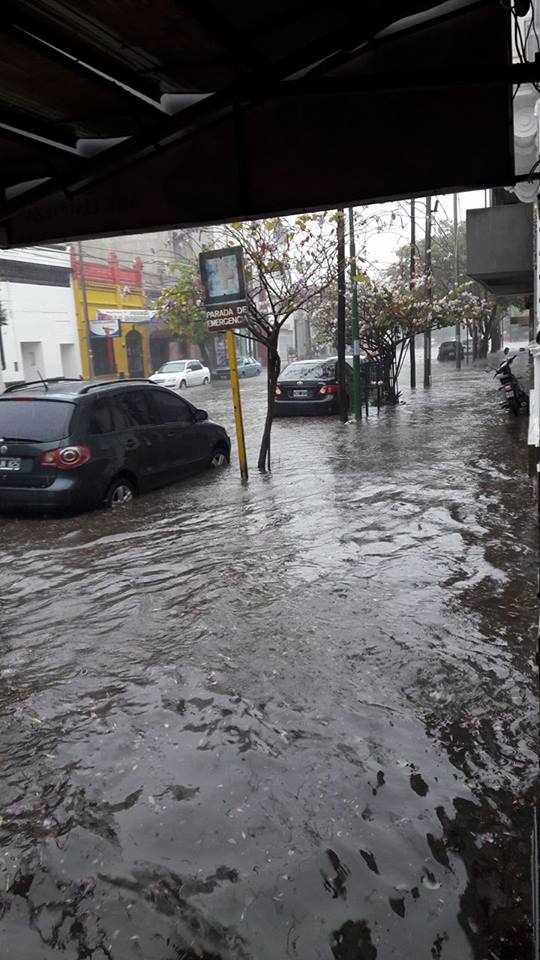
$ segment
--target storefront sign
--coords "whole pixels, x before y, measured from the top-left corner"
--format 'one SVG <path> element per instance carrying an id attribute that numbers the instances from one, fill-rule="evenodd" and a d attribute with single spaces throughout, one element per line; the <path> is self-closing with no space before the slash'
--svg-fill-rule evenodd
<path id="1" fill-rule="evenodd" d="M 89 321 L 90 331 L 93 336 L 100 337 L 120 337 L 120 323 L 118 319 L 103 311 L 96 311 L 96 315 L 95 319 Z"/>
<path id="2" fill-rule="evenodd" d="M 110 320 L 115 320 L 119 322 L 132 324 L 153 323 L 160 323 L 159 318 L 153 310 L 136 309 L 114 309 L 96 312 L 96 320 L 100 319 L 104 317 Z"/>

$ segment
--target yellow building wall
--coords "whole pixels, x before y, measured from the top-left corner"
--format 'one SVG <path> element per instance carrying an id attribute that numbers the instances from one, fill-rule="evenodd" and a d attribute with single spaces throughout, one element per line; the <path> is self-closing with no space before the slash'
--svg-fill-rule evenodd
<path id="1" fill-rule="evenodd" d="M 122 295 L 124 285 L 102 284 L 86 279 L 86 286 L 89 321 L 95 320 L 97 311 L 111 309 L 144 309 L 146 305 L 142 288 L 131 288 L 130 294 Z M 120 336 L 111 338 L 113 346 L 117 375 L 129 376 L 127 352 L 125 337 L 131 330 L 136 329 L 141 334 L 144 371 L 144 376 L 148 377 L 152 374 L 150 355 L 150 334 L 153 328 L 151 324 L 145 323 L 140 324 L 120 323 Z M 80 346 L 83 378 L 90 379 L 90 368 L 88 352 L 89 332 L 86 325 L 84 314 L 82 292 L 78 278 L 73 277 L 73 285 L 79 342 Z M 103 375 L 103 380 L 112 375 Z M 98 375 L 95 379 L 102 379 Z"/>

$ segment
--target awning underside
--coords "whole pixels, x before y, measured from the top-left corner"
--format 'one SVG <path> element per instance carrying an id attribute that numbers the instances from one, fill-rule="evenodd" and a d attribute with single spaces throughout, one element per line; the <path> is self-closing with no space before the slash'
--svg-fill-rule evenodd
<path id="1" fill-rule="evenodd" d="M 513 176 L 508 16 L 499 2 L 400 0 L 367 0 L 362 4 L 292 0 L 237 0 L 229 4 L 172 0 L 85 0 L 4 0 L 0 17 L 0 186 L 3 192 L 0 223 L 4 245 L 20 245 L 78 237 L 207 223 L 409 195 L 510 183 Z"/>

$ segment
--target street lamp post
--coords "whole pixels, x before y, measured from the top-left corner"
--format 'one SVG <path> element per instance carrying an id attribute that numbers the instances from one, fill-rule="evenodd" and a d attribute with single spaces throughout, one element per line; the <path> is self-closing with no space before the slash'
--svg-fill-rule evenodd
<path id="1" fill-rule="evenodd" d="M 457 194 L 454 194 L 453 200 L 454 254 L 454 273 L 455 287 L 457 288 L 459 280 L 459 260 L 458 237 L 458 211 Z M 459 319 L 457 319 L 455 328 L 456 350 L 456 368 L 461 370 L 461 324 Z"/>
<path id="2" fill-rule="evenodd" d="M 410 282 L 409 284 L 411 291 L 414 287 L 416 248 L 416 230 L 415 207 L 415 200 L 411 198 L 410 205 L 411 214 L 410 219 Z M 410 386 L 412 389 L 416 388 L 416 368 L 415 345 L 415 337 L 413 333 L 409 341 L 410 359 Z"/>
<path id="3" fill-rule="evenodd" d="M 353 404 L 355 420 L 362 420 L 361 374 L 360 363 L 359 323 L 358 312 L 358 298 L 356 274 L 356 256 L 354 226 L 354 208 L 349 206 L 350 257 L 350 263 L 352 294 L 351 299 L 351 326 L 353 346 Z"/>
<path id="4" fill-rule="evenodd" d="M 432 280 L 431 231 L 432 223 L 431 196 L 426 198 L 425 242 L 425 274 L 427 286 L 427 298 L 431 302 L 433 297 Z M 424 332 L 424 388 L 429 388 L 431 385 L 431 327 Z"/>

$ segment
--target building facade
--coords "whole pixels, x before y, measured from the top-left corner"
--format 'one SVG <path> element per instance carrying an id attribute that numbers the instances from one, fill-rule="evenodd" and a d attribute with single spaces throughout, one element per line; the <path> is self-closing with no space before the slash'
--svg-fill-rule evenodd
<path id="1" fill-rule="evenodd" d="M 214 239 L 211 227 L 190 230 L 166 231 L 87 240 L 81 245 L 86 274 L 94 278 L 107 277 L 107 285 L 112 282 L 110 268 L 114 265 L 117 278 L 131 277 L 134 269 L 137 273 L 136 279 L 125 283 L 125 287 L 143 294 L 143 303 L 137 304 L 152 311 L 158 298 L 175 280 L 174 265 L 182 261 L 196 261 L 199 251 L 205 246 L 211 245 Z M 142 329 L 144 344 L 148 341 L 148 369 L 155 370 L 166 361 L 187 358 L 201 359 L 213 366 L 218 363 L 221 355 L 219 338 L 213 337 L 208 344 L 206 356 L 202 356 L 199 348 L 185 337 L 176 333 L 163 324 L 153 324 L 146 338 Z M 115 305 L 119 308 L 129 306 L 129 299 L 126 295 L 123 284 L 119 281 L 118 288 L 122 302 Z M 96 309 L 106 309 L 102 306 Z"/>
<path id="2" fill-rule="evenodd" d="M 82 369 L 71 277 L 70 253 L 63 245 L 18 249 L 0 252 L 0 301 L 6 321 L 0 328 L 2 369 L 0 377 L 6 386 L 23 380 L 30 381 L 46 377 L 79 377 Z"/>
<path id="3" fill-rule="evenodd" d="M 132 267 L 120 266 L 116 252 L 109 252 L 106 262 L 88 262 L 83 256 L 83 272 L 84 288 L 81 279 L 81 262 L 73 249 L 71 255 L 71 264 L 78 332 L 81 351 L 82 373 L 84 378 L 127 377 L 148 377 L 153 371 L 150 344 L 153 324 L 147 322 L 119 322 L 116 331 L 98 333 L 98 312 L 105 313 L 109 310 L 137 310 L 145 308 L 142 268 L 140 260 L 136 259 Z M 87 314 L 84 303 L 86 298 Z"/>

